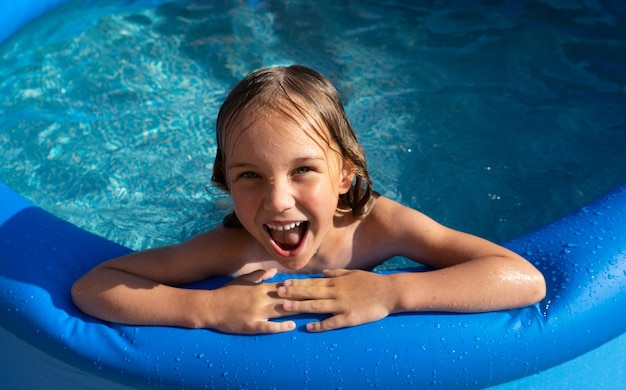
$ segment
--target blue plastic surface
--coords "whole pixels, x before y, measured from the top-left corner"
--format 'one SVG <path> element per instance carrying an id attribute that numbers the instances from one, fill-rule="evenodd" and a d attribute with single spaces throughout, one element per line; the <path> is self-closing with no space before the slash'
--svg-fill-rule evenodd
<path id="1" fill-rule="evenodd" d="M 2 42 L 22 27 L 44 13 L 68 1 L 66 0 L 44 0 L 40 1 L 34 0 L 7 0 L 5 1 L 0 1 L 0 42 Z"/>
<path id="2" fill-rule="evenodd" d="M 626 305 L 626 184 L 580 210 L 540 230 L 505 244 L 536 264 L 545 275 L 548 283 L 548 296 L 538 305 L 517 310 L 469 315 L 437 313 L 394 315 L 376 323 L 320 334 L 307 334 L 301 326 L 312 317 L 298 316 L 298 330 L 289 333 L 261 336 L 234 336 L 212 331 L 156 327 L 135 327 L 106 323 L 84 315 L 73 306 L 70 297 L 70 285 L 83 273 L 104 260 L 127 253 L 128 249 L 84 231 L 47 213 L 0 183 L 0 312 L 0 326 L 44 352 L 85 371 L 137 387 L 154 386 L 196 388 L 270 388 L 457 387 L 482 388 L 528 376 L 568 361 L 626 332 L 626 317 L 620 313 Z M 0 3 L 0 41 L 36 17 L 64 1 L 42 0 Z M 195 287 L 216 287 L 226 280 L 220 278 Z"/>
<path id="3" fill-rule="evenodd" d="M 626 184 L 560 221 L 505 245 L 532 260 L 548 278 L 548 296 L 538 305 L 511 311 L 464 315 L 440 313 L 395 315 L 371 324 L 320 334 L 309 334 L 301 327 L 312 317 L 298 316 L 299 329 L 289 333 L 260 336 L 227 335 L 212 331 L 157 327 L 134 327 L 106 323 L 84 315 L 73 306 L 69 293 L 72 282 L 97 263 L 130 251 L 78 228 L 34 206 L 26 207 L 24 199 L 2 183 L 0 194 L 6 220 L 0 228 L 0 310 L 11 314 L 2 318 L 2 326 L 47 353 L 82 369 L 135 386 L 153 385 L 203 387 L 331 387 L 462 386 L 480 388 L 505 382 L 542 371 L 578 356 L 622 334 L 626 329 L 626 317 L 617 314 L 626 304 Z M 221 278 L 196 287 L 214 287 L 224 282 Z"/>

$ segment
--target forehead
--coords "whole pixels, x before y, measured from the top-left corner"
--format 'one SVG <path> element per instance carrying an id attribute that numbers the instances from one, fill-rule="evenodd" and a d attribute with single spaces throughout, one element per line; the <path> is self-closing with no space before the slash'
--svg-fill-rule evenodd
<path id="1" fill-rule="evenodd" d="M 225 151 L 233 148 L 242 134 L 247 133 L 247 136 L 252 136 L 261 129 L 275 133 L 292 141 L 302 141 L 306 138 L 315 142 L 320 148 L 336 150 L 338 149 L 333 141 L 329 129 L 317 112 L 302 102 L 284 101 L 279 100 L 266 104 L 256 104 L 252 102 L 246 107 L 242 109 L 230 123 L 224 138 Z"/>

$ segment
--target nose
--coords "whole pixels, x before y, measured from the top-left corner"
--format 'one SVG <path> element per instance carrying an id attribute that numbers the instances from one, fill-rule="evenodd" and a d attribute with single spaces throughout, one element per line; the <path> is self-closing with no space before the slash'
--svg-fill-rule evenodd
<path id="1" fill-rule="evenodd" d="M 280 179 L 274 179 L 268 184 L 266 194 L 264 200 L 264 204 L 266 209 L 278 212 L 282 212 L 289 209 L 295 205 L 295 201 L 290 184 L 286 180 Z"/>

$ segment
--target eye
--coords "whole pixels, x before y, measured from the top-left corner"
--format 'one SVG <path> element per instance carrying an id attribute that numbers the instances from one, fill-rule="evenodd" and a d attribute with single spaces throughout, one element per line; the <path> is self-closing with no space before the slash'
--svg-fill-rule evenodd
<path id="1" fill-rule="evenodd" d="M 313 168 L 309 166 L 305 166 L 295 169 L 294 174 L 299 175 L 315 171 L 314 168 Z"/>
<path id="2" fill-rule="evenodd" d="M 243 179 L 253 179 L 261 177 L 256 173 L 251 171 L 245 171 L 238 175 L 238 178 Z"/>

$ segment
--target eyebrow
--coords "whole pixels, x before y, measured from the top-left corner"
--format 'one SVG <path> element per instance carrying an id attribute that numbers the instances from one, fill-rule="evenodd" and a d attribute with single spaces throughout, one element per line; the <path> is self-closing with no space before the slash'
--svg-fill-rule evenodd
<path id="1" fill-rule="evenodd" d="M 304 164 L 304 163 L 316 161 L 326 161 L 327 159 L 323 156 L 310 156 L 306 157 L 300 157 L 293 160 L 294 165 Z M 231 169 L 242 168 L 255 167 L 256 165 L 246 162 L 236 162 L 233 164 L 228 164 L 225 169 Z"/>

